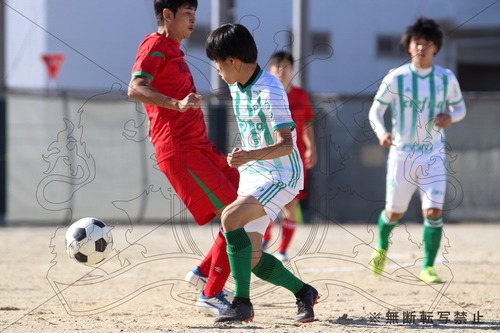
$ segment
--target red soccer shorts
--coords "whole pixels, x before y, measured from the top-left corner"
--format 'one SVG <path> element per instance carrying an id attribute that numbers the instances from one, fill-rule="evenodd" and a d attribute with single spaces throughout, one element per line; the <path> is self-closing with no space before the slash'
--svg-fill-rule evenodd
<path id="1" fill-rule="evenodd" d="M 225 206 L 236 200 L 239 181 L 239 171 L 235 168 L 231 168 L 227 163 L 226 156 L 216 149 L 215 144 L 208 144 L 202 147 L 197 147 L 190 149 L 185 149 L 162 161 L 157 165 L 167 177 L 170 183 L 177 194 L 193 216 L 198 225 L 203 225 L 209 222 L 216 216 L 215 212 Z"/>

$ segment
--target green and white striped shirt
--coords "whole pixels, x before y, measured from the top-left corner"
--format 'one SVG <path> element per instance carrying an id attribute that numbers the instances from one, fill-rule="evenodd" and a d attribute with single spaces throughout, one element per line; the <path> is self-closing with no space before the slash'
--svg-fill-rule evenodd
<path id="1" fill-rule="evenodd" d="M 303 169 L 296 143 L 296 135 L 295 126 L 289 109 L 287 95 L 280 81 L 269 73 L 261 69 L 254 81 L 244 88 L 238 83 L 229 85 L 235 114 L 241 138 L 242 145 L 244 150 L 254 150 L 271 146 L 275 141 L 274 130 L 285 127 L 291 127 L 292 131 L 294 148 L 293 152 L 289 155 L 274 159 L 255 161 L 250 162 L 240 167 L 240 172 L 259 176 L 271 177 L 289 187 L 302 189 L 302 175 Z"/>
<path id="2" fill-rule="evenodd" d="M 430 71 L 424 75 L 419 75 L 413 65 L 407 64 L 390 71 L 383 80 L 374 99 L 384 105 L 391 105 L 392 115 L 392 133 L 394 137 L 394 143 L 396 147 L 430 144 L 435 148 L 441 147 L 444 140 L 444 132 L 442 128 L 433 128 L 433 119 L 439 113 L 447 112 L 448 108 L 463 102 L 463 98 L 459 84 L 453 72 L 442 67 L 434 65 Z M 374 129 L 378 135 L 385 129 L 379 127 Z"/>

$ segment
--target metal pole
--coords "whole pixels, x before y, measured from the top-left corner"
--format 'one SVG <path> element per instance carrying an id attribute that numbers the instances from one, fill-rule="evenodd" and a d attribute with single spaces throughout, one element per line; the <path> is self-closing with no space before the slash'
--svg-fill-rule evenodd
<path id="1" fill-rule="evenodd" d="M 211 69 L 211 87 L 212 89 L 209 108 L 208 125 L 209 138 L 214 142 L 219 150 L 224 153 L 227 153 L 227 107 L 225 102 L 220 100 L 219 97 L 229 93 L 226 82 L 223 82 L 214 66 Z M 211 5 L 211 30 L 214 30 L 224 23 L 228 23 L 233 22 L 233 16 L 234 0 L 212 0 Z"/>
<path id="2" fill-rule="evenodd" d="M 294 65 L 295 69 L 297 72 L 294 78 L 296 84 L 307 90 L 308 86 L 307 74 L 307 70 L 305 61 L 305 57 L 312 52 L 310 45 L 310 37 L 308 17 L 309 17 L 309 0 L 293 0 L 292 18 L 293 34 L 292 52 L 296 61 Z"/>
<path id="3" fill-rule="evenodd" d="M 0 6 L 0 82 L 0 226 L 5 226 L 5 220 L 7 201 L 7 195 L 6 191 L 7 187 L 6 181 L 7 179 L 6 175 L 7 163 L 7 119 L 6 98 L 5 69 L 5 51 L 6 29 L 5 25 L 6 20 L 5 9 L 5 5 L 3 2 Z"/>
<path id="4" fill-rule="evenodd" d="M 220 26 L 221 24 L 233 22 L 234 18 L 233 12 L 234 8 L 234 0 L 211 0 L 211 30 L 214 30 Z M 214 92 L 218 91 L 222 88 L 224 88 L 228 85 L 222 81 L 215 67 L 212 67 L 211 72 L 211 85 Z"/>
<path id="5" fill-rule="evenodd" d="M 7 158 L 7 120 L 6 95 L 5 72 L 5 52 L 6 48 L 5 44 L 6 36 L 6 27 L 5 2 L 0 5 L 0 82 L 0 226 L 5 226 L 5 220 L 7 201 L 7 192 L 6 194 L 7 186 L 6 182 Z"/>

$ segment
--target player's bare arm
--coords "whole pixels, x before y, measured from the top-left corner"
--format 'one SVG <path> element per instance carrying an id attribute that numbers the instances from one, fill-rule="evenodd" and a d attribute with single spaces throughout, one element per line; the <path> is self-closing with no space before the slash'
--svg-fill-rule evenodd
<path id="1" fill-rule="evenodd" d="M 128 96 L 146 104 L 154 105 L 178 111 L 183 112 L 191 108 L 199 108 L 201 104 L 202 96 L 198 94 L 192 93 L 188 94 L 183 100 L 178 100 L 162 94 L 158 92 L 155 88 L 150 85 L 151 80 L 146 77 L 138 76 L 132 78 L 129 84 L 128 92 Z"/>
<path id="2" fill-rule="evenodd" d="M 312 124 L 308 124 L 304 127 L 303 134 L 303 140 L 306 147 L 304 154 L 306 165 L 304 166 L 308 169 L 312 168 L 316 165 L 317 161 L 317 155 L 315 142 L 314 137 L 314 132 Z"/>
<path id="3" fill-rule="evenodd" d="M 227 158 L 228 164 L 232 167 L 238 167 L 248 162 L 256 160 L 265 160 L 279 158 L 291 154 L 293 150 L 293 140 L 290 127 L 284 127 L 275 131 L 276 142 L 268 147 L 249 151 L 243 150 L 240 148 L 234 148 L 232 152 L 228 154 Z"/>
<path id="4" fill-rule="evenodd" d="M 380 146 L 384 148 L 389 148 L 393 143 L 393 137 L 391 133 L 389 132 L 385 132 L 380 136 L 379 141 Z"/>
<path id="5" fill-rule="evenodd" d="M 384 148 L 389 148 L 393 143 L 393 138 L 391 133 L 386 130 L 384 122 L 384 114 L 387 109 L 387 105 L 383 104 L 376 100 L 372 104 L 372 105 L 369 111 L 369 115 L 370 125 L 376 134 L 379 141 L 379 145 Z"/>

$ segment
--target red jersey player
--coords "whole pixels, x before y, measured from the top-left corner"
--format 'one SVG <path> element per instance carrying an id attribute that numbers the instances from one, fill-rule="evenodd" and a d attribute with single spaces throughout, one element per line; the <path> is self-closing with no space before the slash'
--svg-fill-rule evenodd
<path id="1" fill-rule="evenodd" d="M 198 224 L 203 225 L 222 213 L 223 208 L 236 199 L 239 177 L 237 169 L 228 166 L 225 155 L 218 151 L 213 143 L 208 139 L 202 111 L 200 108 L 202 96 L 197 93 L 190 70 L 184 59 L 184 54 L 180 48 L 182 39 L 189 38 L 194 28 L 197 0 L 174 1 L 170 0 L 154 0 L 154 6 L 158 28 L 157 32 L 147 35 L 138 48 L 128 92 L 130 97 L 143 102 L 149 119 L 149 136 L 154 147 L 157 164 Z M 186 280 L 203 289 L 197 302 L 198 309 L 216 315 L 223 311 L 229 303 L 226 297 L 231 295 L 223 288 L 230 273 L 230 269 L 226 251 L 226 240 L 220 231 L 214 244 L 200 265 L 186 276 Z"/>
<path id="2" fill-rule="evenodd" d="M 271 57 L 269 67 L 269 72 L 277 77 L 281 82 L 286 90 L 290 109 L 293 120 L 296 124 L 297 138 L 297 145 L 303 164 L 306 169 L 310 169 L 316 164 L 317 158 L 313 127 L 312 128 L 313 116 L 308 95 L 306 91 L 298 86 L 292 85 L 291 81 L 293 72 L 293 66 L 294 60 L 292 54 L 282 51 L 278 51 Z M 282 236 L 278 251 L 276 255 L 281 261 L 287 261 L 288 257 L 286 252 L 288 248 L 296 228 L 297 220 L 296 212 L 300 201 L 306 198 L 307 194 L 306 190 L 307 186 L 308 173 L 304 171 L 304 187 L 292 202 L 286 205 L 283 210 L 283 216 L 281 222 Z M 271 237 L 271 232 L 272 224 L 270 224 L 264 236 L 264 247 L 267 245 Z"/>

